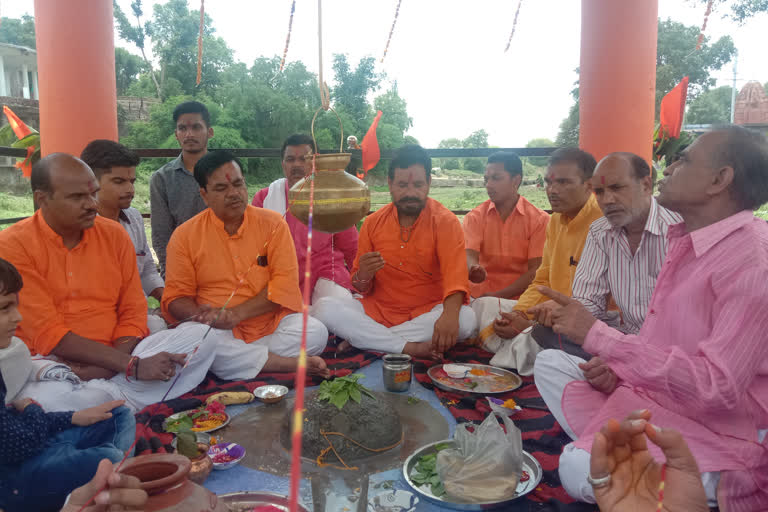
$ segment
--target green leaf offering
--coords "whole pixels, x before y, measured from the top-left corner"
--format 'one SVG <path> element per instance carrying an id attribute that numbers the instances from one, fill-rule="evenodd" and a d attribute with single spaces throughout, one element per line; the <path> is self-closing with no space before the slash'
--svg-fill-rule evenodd
<path id="1" fill-rule="evenodd" d="M 434 496 L 439 497 L 445 494 L 445 488 L 436 470 L 437 454 L 441 450 L 452 447 L 452 443 L 440 443 L 435 446 L 435 452 L 420 457 L 414 466 L 410 476 L 414 483 L 420 486 L 429 485 L 430 491 Z"/>
<path id="2" fill-rule="evenodd" d="M 370 390 L 357 382 L 365 376 L 361 374 L 351 374 L 344 377 L 338 377 L 331 381 L 323 381 L 319 387 L 318 398 L 329 402 L 341 410 L 347 402 L 351 399 L 357 403 L 361 402 L 363 394 L 375 399 L 375 397 Z"/>

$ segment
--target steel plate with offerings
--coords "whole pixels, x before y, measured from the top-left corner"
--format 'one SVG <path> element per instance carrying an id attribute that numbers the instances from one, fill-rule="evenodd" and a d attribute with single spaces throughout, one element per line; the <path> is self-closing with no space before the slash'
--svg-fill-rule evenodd
<path id="1" fill-rule="evenodd" d="M 516 389 L 522 385 L 522 379 L 516 374 L 508 370 L 488 365 L 462 363 L 470 369 L 463 378 L 451 378 L 443 368 L 443 364 L 433 366 L 426 372 L 437 387 L 446 391 L 485 394 L 498 394 L 508 392 Z"/>
<path id="2" fill-rule="evenodd" d="M 289 499 L 284 495 L 268 492 L 247 492 L 245 491 L 219 495 L 219 503 L 223 503 L 227 512 L 288 512 L 289 508 Z M 298 509 L 299 512 L 308 512 L 306 508 L 299 504 Z"/>
<path id="3" fill-rule="evenodd" d="M 204 433 L 211 432 L 222 428 L 230 422 L 230 418 L 225 411 L 225 406 L 215 401 L 203 407 L 174 414 L 165 419 L 164 426 L 165 432 L 177 433 L 183 430 L 189 430 Z"/>
<path id="4" fill-rule="evenodd" d="M 534 490 L 541 480 L 543 475 L 543 471 L 540 464 L 530 453 L 523 451 L 523 472 L 514 494 L 504 500 L 478 503 L 460 503 L 451 501 L 447 496 L 436 472 L 435 467 L 437 452 L 443 449 L 452 448 L 456 446 L 453 440 L 448 440 L 429 444 L 417 450 L 406 460 L 403 469 L 403 475 L 407 483 L 420 495 L 429 501 L 438 505 L 456 510 L 485 510 L 503 507 Z"/>

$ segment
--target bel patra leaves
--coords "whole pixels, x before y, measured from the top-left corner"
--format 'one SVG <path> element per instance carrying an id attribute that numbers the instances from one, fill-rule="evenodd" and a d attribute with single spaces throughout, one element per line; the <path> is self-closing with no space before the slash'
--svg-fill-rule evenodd
<path id="1" fill-rule="evenodd" d="M 357 403 L 361 402 L 363 393 L 372 398 L 376 397 L 366 388 L 357 382 L 365 376 L 361 374 L 352 374 L 344 377 L 339 377 L 331 381 L 325 381 L 320 385 L 318 393 L 318 399 L 329 402 L 341 410 L 347 402 L 351 399 Z"/>

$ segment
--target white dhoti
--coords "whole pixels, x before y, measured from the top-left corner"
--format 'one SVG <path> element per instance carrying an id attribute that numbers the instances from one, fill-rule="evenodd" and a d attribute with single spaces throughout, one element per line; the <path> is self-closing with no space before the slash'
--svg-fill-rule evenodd
<path id="1" fill-rule="evenodd" d="M 136 411 L 161 400 L 169 389 L 175 377 L 169 381 L 147 380 L 137 381 L 133 378 L 126 380 L 125 373 L 121 372 L 108 380 L 98 379 L 76 384 L 66 381 L 53 382 L 49 381 L 28 383 L 21 394 L 37 401 L 49 412 L 77 410 L 95 406 L 110 400 L 125 400 L 127 405 Z M 222 331 L 213 329 L 203 342 L 203 337 L 208 329 L 207 325 L 196 323 L 185 323 L 174 329 L 161 331 L 142 340 L 135 348 L 132 354 L 141 358 L 146 358 L 161 352 L 188 354 L 189 363 L 183 372 L 178 364 L 175 371 L 182 374 L 165 399 L 175 398 L 195 388 L 204 378 L 214 359 Z M 199 345 L 198 351 L 192 357 L 192 352 Z"/>
<path id="2" fill-rule="evenodd" d="M 495 366 L 516 369 L 520 375 L 531 375 L 536 357 L 541 349 L 530 333 L 522 333 L 511 339 L 500 338 L 494 331 L 494 321 L 501 317 L 501 313 L 507 313 L 512 312 L 517 302 L 516 300 L 502 299 L 495 297 L 481 297 L 472 301 L 471 307 L 476 316 L 479 329 L 478 334 L 478 339 L 482 348 L 497 355 L 489 363 Z"/>
<path id="3" fill-rule="evenodd" d="M 430 311 L 411 320 L 389 328 L 377 322 L 367 315 L 361 302 L 353 298 L 343 298 L 327 297 L 319 300 L 314 306 L 313 315 L 328 327 L 329 331 L 346 340 L 353 346 L 359 349 L 401 354 L 407 342 L 431 342 L 434 330 L 434 324 L 443 312 L 443 304 L 438 304 Z M 463 340 L 472 337 L 476 329 L 475 315 L 470 307 L 462 306 L 459 313 L 459 328 L 458 339 Z"/>
<path id="4" fill-rule="evenodd" d="M 219 331 L 223 334 L 210 370 L 220 378 L 230 380 L 241 380 L 255 378 L 266 363 L 270 353 L 286 357 L 298 357 L 300 348 L 303 323 L 302 314 L 295 313 L 287 315 L 280 321 L 276 330 L 271 334 L 249 343 L 234 337 L 231 331 Z M 325 326 L 315 318 L 309 316 L 307 327 L 307 355 L 312 356 L 321 354 L 327 344 L 328 332 Z"/>
<path id="5" fill-rule="evenodd" d="M 586 360 L 558 350 L 544 350 L 537 356 L 534 371 L 535 383 L 542 397 L 555 418 L 569 437 L 574 440 L 579 438 L 566 421 L 562 406 L 562 400 L 565 388 L 570 382 L 586 380 L 578 365 Z M 569 495 L 578 500 L 595 504 L 594 490 L 587 480 L 590 469 L 590 453 L 585 450 L 577 448 L 572 443 L 566 445 L 559 461 L 559 474 L 562 485 Z M 711 507 L 717 506 L 716 492 L 720 477 L 720 472 L 707 472 L 701 474 L 708 501 Z M 760 431 L 760 441 L 764 438 L 766 431 Z M 624 418 L 617 418 L 620 422 Z"/>
<path id="6" fill-rule="evenodd" d="M 352 292 L 346 288 L 326 278 L 318 278 L 312 293 L 311 304 L 316 304 L 321 298 L 328 297 L 332 297 L 342 299 L 354 299 Z M 310 306 L 310 314 L 312 314 L 314 306 Z"/>
<path id="7" fill-rule="evenodd" d="M 149 313 L 147 319 L 147 326 L 150 334 L 154 334 L 167 329 L 167 323 L 161 315 Z"/>

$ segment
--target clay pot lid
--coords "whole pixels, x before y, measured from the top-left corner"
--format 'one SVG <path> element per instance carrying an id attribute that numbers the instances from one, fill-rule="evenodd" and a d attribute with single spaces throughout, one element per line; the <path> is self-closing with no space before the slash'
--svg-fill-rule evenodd
<path id="1" fill-rule="evenodd" d="M 158 453 L 138 456 L 127 460 L 119 472 L 137 477 L 141 482 L 141 488 L 151 495 L 155 491 L 176 485 L 188 475 L 191 467 L 191 460 L 184 456 L 176 454 Z"/>

